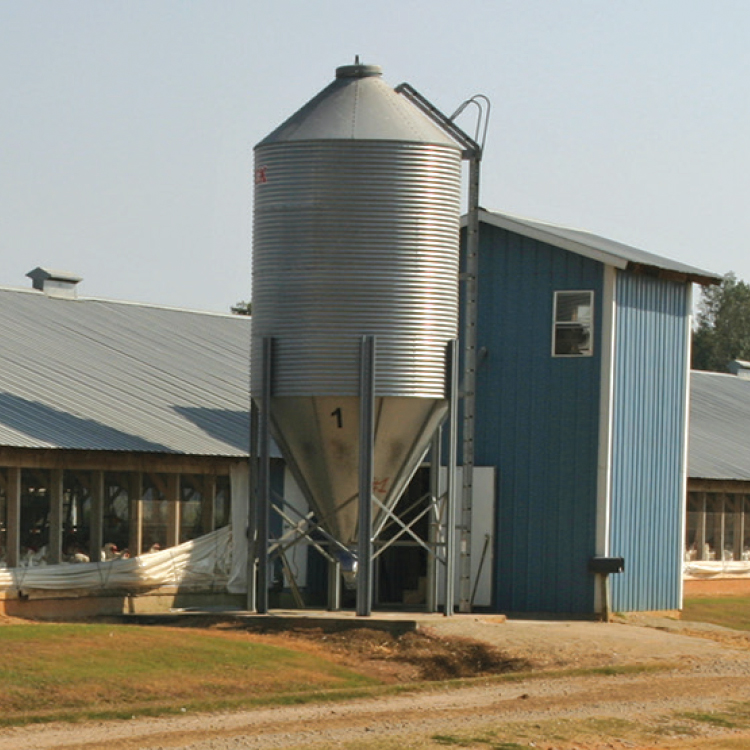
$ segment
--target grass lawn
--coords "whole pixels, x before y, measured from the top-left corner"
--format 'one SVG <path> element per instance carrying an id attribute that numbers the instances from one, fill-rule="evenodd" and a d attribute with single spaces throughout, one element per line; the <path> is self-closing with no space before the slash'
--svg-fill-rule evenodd
<path id="1" fill-rule="evenodd" d="M 348 700 L 357 696 L 398 692 L 404 689 L 420 689 L 420 681 L 434 682 L 479 676 L 498 676 L 530 668 L 528 660 L 509 657 L 493 646 L 461 638 L 443 639 L 421 633 L 407 633 L 397 638 L 385 632 L 363 629 L 299 637 L 280 635 L 258 635 L 231 624 L 189 627 L 148 627 L 113 624 L 0 623 L 0 726 L 57 720 L 100 719 L 243 708 L 262 705 Z"/>
<path id="2" fill-rule="evenodd" d="M 387 679 L 364 674 L 355 667 L 361 660 L 333 656 L 337 638 L 328 635 L 324 652 L 317 643 L 291 644 L 277 638 L 263 638 L 235 628 L 146 627 L 104 624 L 13 623 L 0 625 L 0 727 L 55 720 L 72 721 L 240 708 L 261 705 L 333 700 L 342 701 L 358 696 L 404 689 L 396 685 L 386 685 Z M 750 596 L 693 596 L 685 599 L 682 621 L 706 622 L 750 632 Z M 513 747 L 513 738 L 495 730 L 484 740 L 457 735 L 423 738 L 425 749 L 453 744 L 468 746 Z M 443 679 L 467 676 L 460 673 L 429 677 L 430 658 L 441 664 L 448 658 L 443 653 L 422 653 L 423 643 L 415 643 L 403 658 L 422 661 L 422 679 Z M 460 664 L 480 661 L 477 654 L 460 651 L 456 644 L 449 644 Z M 479 671 L 485 675 L 527 668 L 522 664 L 515 665 L 508 663 Z M 750 707 L 740 725 L 746 731 L 750 726 Z M 732 744 L 707 744 L 701 748 L 731 748 Z M 358 638 L 365 645 L 376 636 Z M 372 748 L 393 747 L 387 741 Z M 377 650 L 380 642 L 373 642 L 372 648 Z"/>
<path id="3" fill-rule="evenodd" d="M 40 721 L 119 717 L 246 706 L 273 701 L 278 703 L 319 699 L 327 692 L 349 696 L 378 682 L 319 655 L 260 642 L 244 632 L 182 628 L 149 628 L 101 624 L 20 624 L 0 626 L 0 649 L 4 655 L 0 665 L 0 726 Z"/>
<path id="4" fill-rule="evenodd" d="M 574 718 L 558 717 L 527 722 L 521 721 L 502 721 L 469 730 L 434 734 L 420 733 L 409 735 L 408 750 L 443 750 L 447 748 L 470 748 L 474 750 L 527 750 L 531 747 L 548 749 L 555 748 L 646 748 L 650 750 L 747 750 L 750 739 L 750 703 L 733 703 L 724 711 L 702 714 L 690 714 L 675 712 L 655 717 L 645 722 L 638 718 L 593 717 L 587 718 Z M 343 750 L 404 750 L 404 737 L 356 741 L 343 745 Z M 728 730 L 732 733 L 718 736 L 712 727 Z M 306 745 L 298 745 L 292 750 L 305 750 Z"/>
<path id="5" fill-rule="evenodd" d="M 750 596 L 696 596 L 685 598 L 681 620 L 710 623 L 734 629 L 750 631 Z"/>

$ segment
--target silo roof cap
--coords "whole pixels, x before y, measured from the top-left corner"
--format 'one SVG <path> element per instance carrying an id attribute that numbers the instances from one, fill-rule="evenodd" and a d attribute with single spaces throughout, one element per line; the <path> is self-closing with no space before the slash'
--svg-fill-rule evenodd
<path id="1" fill-rule="evenodd" d="M 341 66 L 336 69 L 336 79 L 347 78 L 362 78 L 382 75 L 382 68 L 377 65 L 369 65 L 356 63 L 351 65 Z"/>
<path id="2" fill-rule="evenodd" d="M 398 93 L 383 80 L 380 66 L 356 62 L 352 65 L 340 66 L 336 71 L 336 79 L 258 144 L 260 146 L 289 142 L 342 140 L 399 141 L 410 143 L 445 145 L 460 148 L 454 140 L 406 97 Z"/>

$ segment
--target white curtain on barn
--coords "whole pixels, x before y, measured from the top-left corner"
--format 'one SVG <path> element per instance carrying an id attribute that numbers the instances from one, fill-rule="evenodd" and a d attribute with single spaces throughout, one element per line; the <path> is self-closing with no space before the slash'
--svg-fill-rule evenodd
<path id="1" fill-rule="evenodd" d="M 221 591 L 227 587 L 233 560 L 230 527 L 224 527 L 201 537 L 167 549 L 131 558 L 122 558 L 99 562 L 28 566 L 0 569 L 0 590 L 14 590 L 24 592 L 36 590 L 73 590 L 83 592 L 122 589 L 134 591 L 150 589 L 161 586 L 191 587 L 201 590 Z"/>
<path id="2" fill-rule="evenodd" d="M 243 462 L 232 467 L 230 471 L 231 495 L 231 524 L 233 544 L 231 570 L 227 587 L 228 593 L 247 593 L 247 555 L 248 551 L 247 534 L 250 489 L 249 482 L 249 462 Z"/>

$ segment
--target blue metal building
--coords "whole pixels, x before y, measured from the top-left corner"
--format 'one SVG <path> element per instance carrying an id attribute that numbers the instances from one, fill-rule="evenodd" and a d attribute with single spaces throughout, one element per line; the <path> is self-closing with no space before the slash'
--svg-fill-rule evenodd
<path id="1" fill-rule="evenodd" d="M 593 556 L 624 556 L 625 572 L 612 578 L 612 609 L 622 611 L 679 609 L 681 602 L 681 565 L 684 531 L 690 316 L 692 283 L 719 283 L 718 276 L 581 231 L 482 210 L 480 220 L 477 375 L 476 464 L 497 467 L 493 608 L 507 612 L 595 613 L 601 609 L 600 590 L 587 564 Z"/>

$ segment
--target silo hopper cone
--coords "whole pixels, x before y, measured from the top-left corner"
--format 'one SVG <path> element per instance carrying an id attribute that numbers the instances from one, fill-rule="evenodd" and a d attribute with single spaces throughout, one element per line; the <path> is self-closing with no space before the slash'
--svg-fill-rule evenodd
<path id="1" fill-rule="evenodd" d="M 310 502 L 320 526 L 349 549 L 356 548 L 358 529 L 359 436 L 359 397 L 281 397 L 272 399 L 271 418 L 274 435 L 297 481 Z M 373 529 L 377 529 L 387 521 L 387 510 L 392 510 L 416 470 L 429 447 L 431 438 L 447 412 L 447 401 L 440 399 L 405 397 L 378 397 L 375 401 L 375 421 L 373 499 Z"/>

